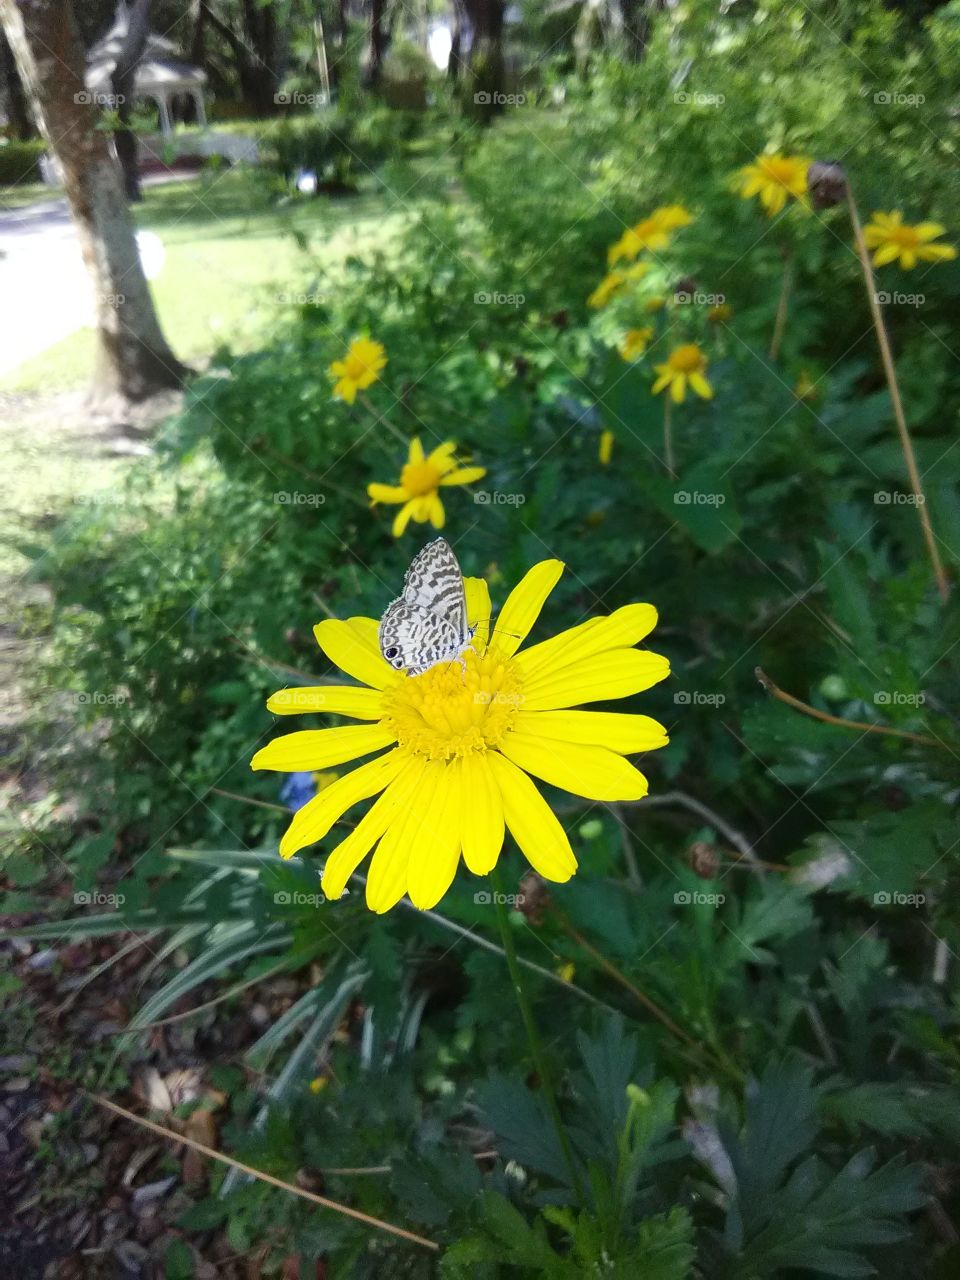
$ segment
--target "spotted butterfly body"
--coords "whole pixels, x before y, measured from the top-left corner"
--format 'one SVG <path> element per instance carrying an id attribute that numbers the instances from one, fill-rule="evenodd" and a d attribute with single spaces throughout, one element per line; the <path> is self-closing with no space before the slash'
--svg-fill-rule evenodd
<path id="1" fill-rule="evenodd" d="M 405 576 L 403 593 L 387 607 L 380 623 L 378 636 L 381 652 L 390 665 L 413 676 L 421 674 L 439 663 L 457 661 L 470 646 L 475 630 L 468 625 L 465 591 L 462 574 L 455 554 L 445 539 L 439 538 L 427 545 L 414 559 Z"/>

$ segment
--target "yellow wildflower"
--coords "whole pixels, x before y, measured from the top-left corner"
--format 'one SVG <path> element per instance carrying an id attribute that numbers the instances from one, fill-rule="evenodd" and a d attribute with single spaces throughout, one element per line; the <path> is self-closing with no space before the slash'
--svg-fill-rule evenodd
<path id="1" fill-rule="evenodd" d="M 550 559 L 533 566 L 508 597 L 491 635 L 489 591 L 484 579 L 465 579 L 468 623 L 476 632 L 460 661 L 437 664 L 416 677 L 396 670 L 381 655 L 376 618 L 326 619 L 315 627 L 316 639 L 328 658 L 363 687 L 342 684 L 277 692 L 266 704 L 276 715 L 303 712 L 306 693 L 315 696 L 315 710 L 362 721 L 357 725 L 296 732 L 276 739 L 254 755 L 252 768 L 284 771 L 325 769 L 372 755 L 298 810 L 279 845 L 284 858 L 324 839 L 349 809 L 378 797 L 329 850 L 321 879 L 324 894 L 335 903 L 361 862 L 374 850 L 366 881 L 366 905 L 379 914 L 392 908 L 406 893 L 421 910 L 435 906 L 449 889 L 462 857 L 472 874 L 486 876 L 498 862 L 507 829 L 535 870 L 546 879 L 565 883 L 578 868 L 567 834 L 530 775 L 550 785 L 596 801 L 636 800 L 647 794 L 648 781 L 626 757 L 667 745 L 664 726 L 645 715 L 575 710 L 587 703 L 625 698 L 649 688 L 669 675 L 668 659 L 637 647 L 656 625 L 657 611 L 649 604 L 629 604 L 604 617 L 591 619 L 519 652 L 563 570 L 562 562 Z"/>
<path id="2" fill-rule="evenodd" d="M 783 210 L 789 196 L 799 199 L 805 198 L 807 193 L 807 174 L 811 161 L 807 156 L 789 156 L 777 152 L 759 156 L 754 163 L 743 167 L 734 180 L 734 188 L 745 200 L 759 195 L 761 203 L 769 216 L 774 216 Z"/>
<path id="3" fill-rule="evenodd" d="M 873 261 L 877 268 L 899 259 L 899 265 L 904 269 L 913 269 L 919 261 L 943 261 L 956 259 L 957 249 L 950 244 L 932 244 L 931 241 L 945 234 L 946 228 L 939 223 L 927 222 L 912 225 L 903 223 L 901 212 L 895 211 L 890 213 L 875 212 L 864 230 L 864 237 L 867 247 L 874 250 Z"/>
<path id="4" fill-rule="evenodd" d="M 627 361 L 633 361 L 640 357 L 646 350 L 649 343 L 655 332 L 653 326 L 647 326 L 628 330 L 624 335 L 619 345 L 618 350 L 622 358 Z"/>
<path id="5" fill-rule="evenodd" d="M 373 503 L 403 504 L 394 521 L 392 528 L 393 536 L 400 538 L 411 519 L 418 523 L 430 522 L 438 530 L 445 524 L 445 512 L 439 493 L 441 487 L 466 485 L 482 478 L 487 473 L 484 467 L 459 465 L 455 456 L 456 443 L 448 441 L 436 447 L 429 455 L 425 455 L 419 437 L 410 441 L 408 460 L 402 470 L 399 485 L 394 486 L 371 482 L 366 489 Z"/>
<path id="6" fill-rule="evenodd" d="M 646 262 L 640 262 L 626 269 L 612 271 L 607 274 L 587 300 L 589 306 L 595 309 L 599 309 L 607 305 L 613 296 L 628 283 L 640 280 L 650 270 L 650 264 Z"/>
<path id="7" fill-rule="evenodd" d="M 350 404 L 354 403 L 357 392 L 367 388 L 378 379 L 380 373 L 387 363 L 385 349 L 381 343 L 358 337 L 351 342 L 343 359 L 332 362 L 328 371 L 329 375 L 337 380 L 333 388 L 333 396 Z"/>
<path id="8" fill-rule="evenodd" d="M 672 400 L 676 403 L 684 402 L 688 385 L 701 398 L 708 399 L 713 396 L 713 390 L 705 376 L 708 361 L 697 344 L 685 344 L 673 349 L 666 362 L 655 366 L 655 372 L 659 375 L 651 390 L 656 394 L 669 387 Z"/>

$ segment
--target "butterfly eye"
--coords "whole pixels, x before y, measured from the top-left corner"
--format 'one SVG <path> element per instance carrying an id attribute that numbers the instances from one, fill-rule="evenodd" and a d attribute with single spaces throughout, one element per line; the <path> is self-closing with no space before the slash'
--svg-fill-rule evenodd
<path id="1" fill-rule="evenodd" d="M 396 646 L 392 646 L 384 650 L 384 657 L 389 661 L 394 661 L 399 655 L 399 650 Z"/>

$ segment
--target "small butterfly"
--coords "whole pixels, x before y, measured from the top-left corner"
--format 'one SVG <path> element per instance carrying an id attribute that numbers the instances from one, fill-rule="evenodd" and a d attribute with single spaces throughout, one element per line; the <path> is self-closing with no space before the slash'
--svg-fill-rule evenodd
<path id="1" fill-rule="evenodd" d="M 458 661 L 470 646 L 476 629 L 468 624 L 465 589 L 461 570 L 455 554 L 445 538 L 439 538 L 424 547 L 414 559 L 405 575 L 403 594 L 388 606 L 381 620 L 378 633 L 379 645 L 384 658 L 394 668 L 416 677 L 439 663 Z"/>

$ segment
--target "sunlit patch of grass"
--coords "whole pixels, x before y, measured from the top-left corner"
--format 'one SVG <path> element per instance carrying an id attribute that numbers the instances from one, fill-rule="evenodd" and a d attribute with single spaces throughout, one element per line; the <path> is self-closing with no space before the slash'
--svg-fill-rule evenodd
<path id="1" fill-rule="evenodd" d="M 308 199 L 288 196 L 266 173 L 237 168 L 197 179 L 144 188 L 144 202 L 133 210 L 138 227 L 160 237 L 166 257 L 152 288 L 163 329 L 176 355 L 190 364 L 201 362 L 219 345 L 228 343 L 235 350 L 249 350 L 271 332 L 288 298 L 318 289 L 317 268 L 361 252 L 374 227 L 379 248 L 404 219 L 404 212 L 389 213 L 383 195 L 374 191 L 347 199 Z M 94 363 L 94 334 L 80 329 L 0 379 L 0 390 L 49 392 L 84 387 Z"/>

